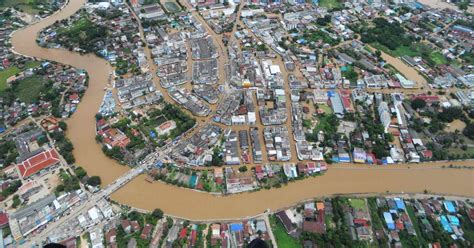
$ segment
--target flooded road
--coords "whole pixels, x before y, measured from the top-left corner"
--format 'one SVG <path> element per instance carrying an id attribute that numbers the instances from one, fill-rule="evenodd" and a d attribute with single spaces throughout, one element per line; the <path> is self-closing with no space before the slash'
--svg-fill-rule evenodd
<path id="1" fill-rule="evenodd" d="M 112 199 L 124 204 L 143 209 L 161 208 L 168 214 L 193 219 L 225 219 L 256 215 L 269 208 L 274 210 L 288 206 L 300 201 L 315 197 L 344 193 L 420 192 L 427 190 L 434 193 L 474 196 L 474 170 L 460 169 L 441 169 L 441 163 L 427 165 L 412 165 L 411 168 L 401 165 L 386 167 L 374 167 L 350 165 L 342 165 L 332 166 L 326 175 L 296 182 L 282 188 L 222 197 L 164 184 L 160 182 L 147 183 L 144 176 L 140 176 L 120 190 L 112 195 Z M 75 147 L 74 153 L 78 165 L 84 167 L 90 175 L 99 175 L 105 185 L 126 172 L 128 168 L 104 156 L 100 147 L 95 141 L 95 129 L 94 116 L 99 107 L 111 68 L 105 61 L 93 55 L 84 56 L 64 50 L 39 48 L 35 41 L 38 32 L 58 20 L 66 18 L 78 10 L 87 1 L 83 0 L 71 0 L 69 4 L 60 12 L 42 21 L 17 32 L 12 36 L 12 43 L 16 51 L 26 55 L 59 62 L 87 70 L 90 76 L 89 87 L 76 112 L 68 121 L 68 135 Z M 474 165 L 470 162 L 449 162 L 455 165 Z"/>
<path id="2" fill-rule="evenodd" d="M 386 62 L 390 64 L 397 70 L 407 79 L 412 81 L 415 82 L 415 88 L 420 88 L 425 87 L 426 89 L 428 83 L 426 79 L 422 76 L 420 74 L 417 70 L 403 62 L 400 58 L 397 58 L 390 55 L 381 50 L 380 49 L 382 59 L 386 61 Z M 379 50 L 371 46 L 369 46 L 373 51 L 377 50 Z"/>

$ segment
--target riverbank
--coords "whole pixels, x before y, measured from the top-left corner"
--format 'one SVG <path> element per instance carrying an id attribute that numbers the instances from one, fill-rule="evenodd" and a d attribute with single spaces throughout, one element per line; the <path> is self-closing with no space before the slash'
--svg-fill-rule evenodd
<path id="1" fill-rule="evenodd" d="M 351 165 L 333 165 L 324 176 L 302 180 L 281 188 L 228 196 L 215 196 L 158 182 L 150 183 L 145 181 L 146 175 L 139 176 L 111 196 L 112 200 L 137 208 L 149 210 L 160 208 L 170 215 L 191 219 L 225 219 L 256 215 L 268 209 L 274 210 L 284 208 L 298 202 L 315 197 L 354 193 L 421 192 L 425 190 L 438 194 L 474 196 L 474 170 L 456 169 L 449 170 L 441 168 L 442 163 L 423 164 L 424 170 L 409 169 L 417 165 L 398 165 L 390 167 L 375 167 Z M 19 53 L 30 56 L 55 61 L 86 70 L 90 75 L 89 87 L 76 112 L 68 121 L 68 136 L 74 145 L 75 149 L 76 164 L 84 168 L 88 174 L 101 176 L 103 184 L 108 184 L 127 172 L 129 168 L 121 165 L 104 155 L 95 140 L 95 115 L 103 98 L 103 89 L 107 84 L 109 75 L 112 71 L 111 65 L 94 55 L 81 55 L 65 50 L 41 48 L 36 43 L 36 35 L 44 28 L 75 13 L 87 1 L 70 1 L 61 11 L 41 21 L 15 33 L 12 37 L 13 48 Z M 472 162 L 448 162 L 444 165 L 473 166 Z"/>

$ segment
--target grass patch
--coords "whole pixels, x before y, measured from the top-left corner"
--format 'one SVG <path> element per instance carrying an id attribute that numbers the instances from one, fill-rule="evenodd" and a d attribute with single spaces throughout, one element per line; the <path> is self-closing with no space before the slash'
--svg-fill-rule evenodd
<path id="1" fill-rule="evenodd" d="M 319 6 L 322 7 L 324 7 L 328 9 L 341 8 L 342 8 L 342 3 L 337 0 L 320 0 L 319 2 Z"/>
<path id="2" fill-rule="evenodd" d="M 16 7 L 27 13 L 31 14 L 35 14 L 39 13 L 40 9 L 39 8 L 40 5 L 44 5 L 44 6 L 49 4 L 49 0 L 0 0 L 0 9 L 12 7 Z"/>
<path id="3" fill-rule="evenodd" d="M 419 220 L 416 216 L 413 208 L 411 205 L 407 205 L 406 208 L 407 208 L 407 212 L 412 222 L 417 235 L 418 239 L 419 242 L 422 247 L 428 247 L 428 243 L 423 239 L 422 230 L 423 227 Z"/>
<path id="4" fill-rule="evenodd" d="M 7 82 L 6 82 L 8 78 L 17 74 L 21 72 L 21 69 L 16 66 L 13 66 L 6 69 L 7 70 L 0 71 L 0 92 L 3 91 L 8 88 Z M 27 69 L 33 68 L 39 66 L 40 64 L 40 62 L 36 61 L 29 61 L 25 64 L 24 68 Z"/>
<path id="5" fill-rule="evenodd" d="M 36 76 L 31 76 L 33 77 L 26 78 L 15 83 L 16 84 L 15 89 L 16 94 L 18 98 L 22 101 L 26 103 L 30 103 L 35 102 L 39 99 L 40 93 L 40 92 L 45 84 L 45 82 L 43 78 Z"/>
<path id="6" fill-rule="evenodd" d="M 0 91 L 3 91 L 8 88 L 7 80 L 8 78 L 17 74 L 21 72 L 21 70 L 17 67 L 10 67 L 5 70 L 0 72 Z"/>
<path id="7" fill-rule="evenodd" d="M 364 199 L 354 198 L 350 198 L 349 201 L 350 206 L 356 210 L 362 209 L 364 210 L 366 209 L 366 205 Z"/>
<path id="8" fill-rule="evenodd" d="M 163 4 L 164 6 L 167 11 L 167 12 L 174 13 L 181 11 L 181 8 L 174 2 L 168 1 Z"/>
<path id="9" fill-rule="evenodd" d="M 319 103 L 318 108 L 323 110 L 325 114 L 332 114 L 333 112 L 332 108 L 325 104 L 320 104 Z"/>
<path id="10" fill-rule="evenodd" d="M 430 54 L 432 60 L 438 65 L 443 64 L 447 64 L 448 62 L 446 58 L 439 52 L 433 52 L 432 54 L 431 52 L 431 56 Z"/>
<path id="11" fill-rule="evenodd" d="M 270 218 L 271 227 L 275 237 L 277 244 L 278 247 L 292 248 L 296 248 L 301 247 L 301 246 L 298 240 L 294 238 L 287 234 L 286 230 L 284 227 L 276 217 L 272 215 Z"/>

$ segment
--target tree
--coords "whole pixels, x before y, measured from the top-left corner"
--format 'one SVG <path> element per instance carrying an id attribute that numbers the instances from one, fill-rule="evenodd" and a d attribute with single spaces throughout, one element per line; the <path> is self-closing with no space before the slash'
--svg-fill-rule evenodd
<path id="1" fill-rule="evenodd" d="M 426 105 L 426 101 L 422 99 L 418 98 L 417 98 L 411 101 L 411 107 L 416 110 L 419 109 L 421 109 L 425 107 Z"/>
<path id="2" fill-rule="evenodd" d="M 87 175 L 87 172 L 81 167 L 77 167 L 74 171 L 76 175 L 79 179 L 81 179 Z"/>
<path id="3" fill-rule="evenodd" d="M 92 186 L 99 186 L 101 184 L 101 180 L 99 176 L 94 176 L 90 177 L 87 181 L 87 185 L 88 184 Z"/>
<path id="4" fill-rule="evenodd" d="M 67 129 L 67 125 L 64 121 L 60 121 L 58 124 L 59 128 L 64 131 L 68 130 Z"/>
<path id="5" fill-rule="evenodd" d="M 474 123 L 470 123 L 464 128 L 463 133 L 466 137 L 467 137 L 471 139 L 474 139 Z"/>
<path id="6" fill-rule="evenodd" d="M 159 219 L 163 218 L 164 214 L 162 210 L 157 208 L 153 210 L 152 215 L 153 216 Z"/>
<path id="7" fill-rule="evenodd" d="M 375 52 L 375 55 L 380 58 L 381 56 L 381 51 L 377 49 Z"/>
<path id="8" fill-rule="evenodd" d="M 21 204 L 21 199 L 20 201 L 19 195 L 15 195 L 14 194 L 13 199 L 12 207 L 15 208 Z"/>
<path id="9" fill-rule="evenodd" d="M 246 172 L 247 171 L 247 167 L 245 166 L 241 166 L 241 168 L 240 166 L 238 170 L 241 172 Z"/>

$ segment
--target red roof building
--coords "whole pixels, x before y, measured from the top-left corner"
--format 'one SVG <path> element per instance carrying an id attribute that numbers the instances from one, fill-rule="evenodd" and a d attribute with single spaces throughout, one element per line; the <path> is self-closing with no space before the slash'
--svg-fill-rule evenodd
<path id="1" fill-rule="evenodd" d="M 152 225 L 148 224 L 146 224 L 140 236 L 142 240 L 143 239 L 149 239 L 150 237 L 150 236 L 152 229 Z"/>
<path id="2" fill-rule="evenodd" d="M 2 228 L 8 225 L 9 221 L 8 217 L 6 213 L 0 213 L 0 228 Z"/>
<path id="3" fill-rule="evenodd" d="M 49 150 L 42 152 L 27 159 L 20 164 L 17 164 L 18 169 L 22 178 L 27 178 L 32 175 L 37 173 L 45 169 L 60 163 L 59 153 L 54 148 Z"/>

